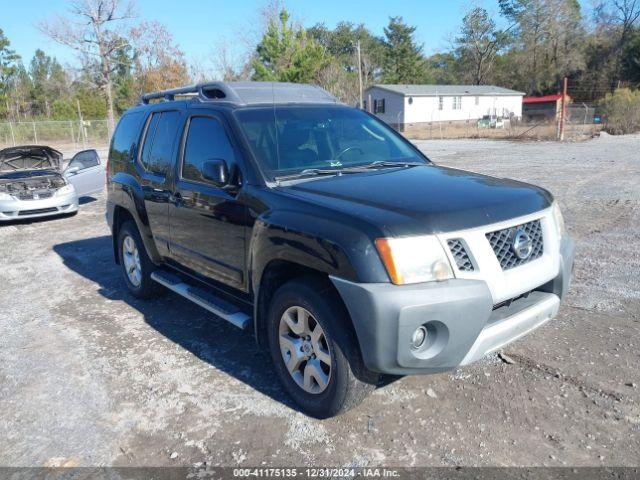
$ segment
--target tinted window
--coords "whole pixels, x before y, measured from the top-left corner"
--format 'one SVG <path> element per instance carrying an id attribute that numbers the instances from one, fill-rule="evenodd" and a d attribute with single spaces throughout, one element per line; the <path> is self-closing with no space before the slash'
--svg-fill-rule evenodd
<path id="1" fill-rule="evenodd" d="M 173 153 L 173 149 L 181 124 L 181 117 L 179 112 L 175 111 L 159 112 L 153 114 L 148 127 L 141 155 L 141 161 L 147 171 L 164 176 L 170 169 L 172 165 Z"/>
<path id="2" fill-rule="evenodd" d="M 293 106 L 289 107 L 240 109 L 236 113 L 238 120 L 257 159 L 267 174 L 273 177 L 285 173 L 292 173 L 310 168 L 338 168 L 367 164 L 377 161 L 412 161 L 423 162 L 424 158 L 408 143 L 382 122 L 358 109 L 339 107 Z"/>
<path id="3" fill-rule="evenodd" d="M 150 162 L 151 158 L 151 150 L 152 146 L 155 136 L 157 125 L 160 118 L 160 113 L 154 113 L 149 120 L 144 139 L 140 155 L 140 161 L 148 171 L 148 166 Z"/>
<path id="4" fill-rule="evenodd" d="M 131 149 L 138 140 L 143 116 L 143 112 L 127 113 L 120 119 L 112 140 L 109 157 L 113 161 L 129 161 L 131 158 Z"/>
<path id="5" fill-rule="evenodd" d="M 78 153 L 74 156 L 69 164 L 69 167 L 79 167 L 80 169 L 84 169 L 92 167 L 99 165 L 99 160 L 97 152 L 94 150 L 86 150 Z"/>
<path id="6" fill-rule="evenodd" d="M 202 182 L 207 180 L 202 179 L 201 168 L 204 161 L 214 159 L 222 159 L 226 161 L 229 166 L 236 161 L 233 149 L 222 124 L 218 120 L 208 117 L 193 117 L 190 122 L 189 130 L 187 136 L 182 171 L 182 177 L 185 179 Z"/>

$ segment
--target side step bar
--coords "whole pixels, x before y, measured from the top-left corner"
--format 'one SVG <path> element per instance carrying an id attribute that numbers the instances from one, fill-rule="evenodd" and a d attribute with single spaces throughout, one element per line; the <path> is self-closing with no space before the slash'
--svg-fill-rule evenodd
<path id="1" fill-rule="evenodd" d="M 164 270 L 156 270 L 151 275 L 152 279 L 169 289 L 193 302 L 219 317 L 231 323 L 241 329 L 247 329 L 251 322 L 251 317 L 238 309 L 237 307 L 230 303 L 201 288 L 187 284 L 178 276 Z"/>

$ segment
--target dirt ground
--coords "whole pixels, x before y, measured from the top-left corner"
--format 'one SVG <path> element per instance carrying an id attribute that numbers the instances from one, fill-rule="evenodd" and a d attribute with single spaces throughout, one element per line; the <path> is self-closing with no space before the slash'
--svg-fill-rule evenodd
<path id="1" fill-rule="evenodd" d="M 0 226 L 0 466 L 73 465 L 197 465 L 294 466 L 308 465 L 353 466 L 543 465 L 638 466 L 640 462 L 640 136 L 606 137 L 579 143 L 517 142 L 478 140 L 416 141 L 436 163 L 537 183 L 553 191 L 562 206 L 569 231 L 577 241 L 577 263 L 571 292 L 556 319 L 503 351 L 514 363 L 506 363 L 495 356 L 448 374 L 404 378 L 377 391 L 358 408 L 338 418 L 317 422 L 296 411 L 276 380 L 267 354 L 257 349 L 250 333 L 242 332 L 173 294 L 152 302 L 139 301 L 127 294 L 112 256 L 109 232 L 104 219 L 104 196 L 84 203 L 76 217 Z"/>

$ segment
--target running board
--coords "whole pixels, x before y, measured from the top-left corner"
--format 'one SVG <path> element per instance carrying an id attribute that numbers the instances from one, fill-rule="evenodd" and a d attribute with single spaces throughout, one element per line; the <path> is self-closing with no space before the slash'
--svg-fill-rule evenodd
<path id="1" fill-rule="evenodd" d="M 172 273 L 162 270 L 157 270 L 151 273 L 151 278 L 158 283 L 191 301 L 219 317 L 231 323 L 241 329 L 247 329 L 251 322 L 250 316 L 241 311 L 234 305 L 201 288 L 187 284 L 178 276 Z"/>

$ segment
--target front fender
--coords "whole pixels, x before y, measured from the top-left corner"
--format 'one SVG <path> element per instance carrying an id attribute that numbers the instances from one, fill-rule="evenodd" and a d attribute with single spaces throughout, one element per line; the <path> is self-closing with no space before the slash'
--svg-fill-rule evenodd
<path id="1" fill-rule="evenodd" d="M 134 176 L 120 172 L 111 177 L 111 181 L 108 201 L 126 210 L 133 218 L 140 234 L 149 258 L 156 264 L 161 263 L 161 258 L 154 242 L 149 223 L 144 201 L 144 193 L 142 188 Z"/>
<path id="2" fill-rule="evenodd" d="M 249 261 L 253 289 L 257 290 L 266 267 L 272 260 L 283 260 L 298 264 L 334 276 L 352 281 L 367 282 L 381 282 L 388 281 L 388 277 L 371 240 L 361 231 L 348 225 L 341 224 L 326 218 L 317 217 L 302 213 L 288 211 L 268 212 L 255 221 L 250 244 L 250 256 Z"/>

